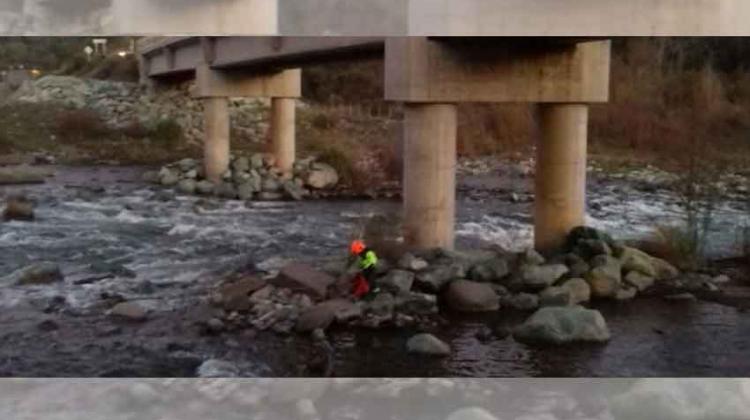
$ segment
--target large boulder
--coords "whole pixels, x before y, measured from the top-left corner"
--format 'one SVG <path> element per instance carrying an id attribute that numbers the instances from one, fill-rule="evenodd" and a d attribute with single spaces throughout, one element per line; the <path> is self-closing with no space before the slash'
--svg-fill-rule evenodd
<path id="1" fill-rule="evenodd" d="M 418 273 L 416 277 L 416 285 L 422 289 L 431 293 L 437 293 L 452 280 L 460 279 L 465 277 L 465 269 L 463 265 L 458 263 L 447 265 L 440 265 L 430 266 L 429 268 Z"/>
<path id="2" fill-rule="evenodd" d="M 652 286 L 655 282 L 655 278 L 651 276 L 646 275 L 638 271 L 631 271 L 624 277 L 624 282 L 642 292 Z"/>
<path id="3" fill-rule="evenodd" d="M 301 313 L 295 326 L 296 331 L 302 333 L 309 333 L 317 329 L 325 329 L 329 327 L 337 317 L 338 313 L 350 312 L 355 305 L 353 302 L 345 299 L 334 299 L 320 303 L 309 309 Z"/>
<path id="4" fill-rule="evenodd" d="M 476 264 L 470 269 L 469 278 L 474 281 L 481 282 L 499 282 L 510 273 L 507 261 L 503 258 L 493 258 L 493 259 Z"/>
<path id="5" fill-rule="evenodd" d="M 396 269 L 388 272 L 385 276 L 378 278 L 376 282 L 382 289 L 396 293 L 405 292 L 409 292 L 411 289 L 414 282 L 415 274 L 409 271 Z"/>
<path id="6" fill-rule="evenodd" d="M 39 262 L 28 266 L 17 271 L 10 275 L 13 283 L 20 285 L 38 285 L 55 283 L 62 281 L 64 277 L 58 265 L 51 262 Z"/>
<path id="7" fill-rule="evenodd" d="M 599 255 L 592 262 L 593 268 L 586 274 L 585 279 L 591 288 L 591 295 L 595 298 L 614 298 L 620 288 L 622 282 L 621 275 L 621 265 L 619 260 L 613 257 L 606 255 Z"/>
<path id="8" fill-rule="evenodd" d="M 580 306 L 556 307 L 542 307 L 514 331 L 514 339 L 527 344 L 566 344 L 576 342 L 604 342 L 610 339 L 610 333 L 605 320 L 599 311 L 587 309 Z"/>
<path id="9" fill-rule="evenodd" d="M 410 253 L 406 253 L 402 255 L 397 264 L 398 267 L 404 270 L 416 271 L 420 271 L 425 269 L 430 265 L 427 261 L 414 255 Z"/>
<path id="10" fill-rule="evenodd" d="M 0 185 L 21 184 L 33 184 L 44 183 L 47 173 L 38 169 L 25 165 L 18 165 L 20 166 L 4 167 L 0 167 Z"/>
<path id="11" fill-rule="evenodd" d="M 572 278 L 566 281 L 560 286 L 567 289 L 572 293 L 573 299 L 573 304 L 578 304 L 584 302 L 588 302 L 591 297 L 591 289 L 588 283 L 584 279 L 580 278 Z"/>
<path id="12" fill-rule="evenodd" d="M 178 182 L 177 187 L 178 191 L 184 194 L 194 194 L 196 189 L 196 181 L 192 179 L 183 179 Z"/>
<path id="13" fill-rule="evenodd" d="M 161 185 L 168 186 L 175 186 L 180 180 L 180 176 L 179 171 L 165 167 L 160 170 L 159 174 L 159 178 Z"/>
<path id="14" fill-rule="evenodd" d="M 206 180 L 202 180 L 197 182 L 195 186 L 195 190 L 198 194 L 205 195 L 211 195 L 214 193 L 215 187 L 214 183 L 210 181 Z"/>
<path id="15" fill-rule="evenodd" d="M 656 274 L 656 280 L 670 280 L 676 278 L 680 274 L 678 269 L 668 262 L 662 259 L 652 257 L 651 261 L 654 267 Z"/>
<path id="16" fill-rule="evenodd" d="M 121 302 L 112 307 L 109 312 L 109 315 L 115 318 L 127 321 L 136 322 L 142 322 L 146 320 L 148 316 L 148 310 L 135 302 Z"/>
<path id="17" fill-rule="evenodd" d="M 525 265 L 521 267 L 521 275 L 524 287 L 530 290 L 542 290 L 552 285 L 569 271 L 568 267 L 563 264 L 548 264 L 546 265 Z"/>
<path id="18" fill-rule="evenodd" d="M 395 296 L 395 310 L 401 313 L 413 315 L 428 315 L 438 313 L 437 297 L 436 295 L 416 292 L 406 292 L 404 293 L 400 293 Z"/>
<path id="19" fill-rule="evenodd" d="M 34 203 L 23 195 L 15 195 L 8 198 L 7 202 L 2 214 L 3 220 L 8 221 L 14 220 L 25 221 L 31 221 L 35 219 L 34 208 Z"/>
<path id="20" fill-rule="evenodd" d="M 652 277 L 656 277 L 656 270 L 653 263 L 653 258 L 646 253 L 635 248 L 629 247 L 622 247 L 622 252 L 619 258 L 622 265 L 622 269 L 627 272 L 634 271 L 638 272 L 646 276 Z"/>
<path id="21" fill-rule="evenodd" d="M 409 339 L 406 344 L 408 352 L 411 353 L 433 356 L 448 356 L 451 352 L 450 346 L 433 335 L 426 333 L 422 333 L 414 336 Z"/>
<path id="22" fill-rule="evenodd" d="M 268 282 L 276 287 L 289 288 L 295 292 L 304 293 L 315 299 L 323 299 L 327 294 L 328 287 L 335 283 L 335 278 L 325 273 L 320 271 L 309 265 L 304 263 L 293 263 L 283 267 L 278 276 Z"/>
<path id="23" fill-rule="evenodd" d="M 536 294 L 526 293 L 520 293 L 502 297 L 502 305 L 506 306 L 522 311 L 528 311 L 537 309 L 539 306 L 539 298 Z"/>
<path id="24" fill-rule="evenodd" d="M 316 162 L 312 164 L 305 180 L 306 185 L 315 189 L 322 189 L 334 187 L 338 182 L 339 178 L 337 171 L 331 166 L 327 164 L 319 162 Z"/>
<path id="25" fill-rule="evenodd" d="M 249 276 L 224 285 L 220 287 L 219 292 L 220 303 L 223 308 L 229 311 L 245 311 L 249 310 L 251 306 L 250 297 L 253 293 L 265 287 L 266 281 L 257 277 Z"/>
<path id="26" fill-rule="evenodd" d="M 494 311 L 500 309 L 500 298 L 494 291 L 492 287 L 485 283 L 481 283 L 465 280 L 455 280 L 449 284 L 445 293 L 445 299 L 449 307 L 455 310 L 465 312 L 479 312 Z"/>
<path id="27" fill-rule="evenodd" d="M 540 306 L 569 306 L 575 304 L 576 297 L 574 293 L 570 288 L 561 286 L 554 286 L 544 289 L 539 295 L 539 300 Z"/>

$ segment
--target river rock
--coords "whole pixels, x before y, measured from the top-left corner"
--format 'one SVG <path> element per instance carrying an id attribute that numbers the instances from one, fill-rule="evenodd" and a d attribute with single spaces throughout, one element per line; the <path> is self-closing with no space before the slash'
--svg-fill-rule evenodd
<path id="1" fill-rule="evenodd" d="M 316 189 L 324 189 L 332 187 L 337 184 L 339 179 L 337 171 L 330 165 L 320 162 L 316 162 L 311 165 L 311 168 L 306 177 L 305 182 L 309 187 Z"/>
<path id="2" fill-rule="evenodd" d="M 335 283 L 335 278 L 323 272 L 322 272 L 307 264 L 296 262 L 288 265 L 282 268 L 278 276 L 268 282 L 277 287 L 288 288 L 295 292 L 303 293 L 308 295 L 315 299 L 323 299 L 327 294 L 327 288 Z"/>
<path id="3" fill-rule="evenodd" d="M 668 262 L 662 259 L 652 257 L 651 261 L 656 273 L 656 280 L 670 280 L 676 278 L 680 274 L 678 269 Z"/>
<path id="4" fill-rule="evenodd" d="M 573 299 L 573 304 L 577 304 L 590 301 L 591 295 L 591 289 L 588 283 L 584 279 L 580 278 L 571 278 L 563 283 L 561 287 L 566 288 L 572 293 Z"/>
<path id="5" fill-rule="evenodd" d="M 592 260 L 592 264 L 593 268 L 586 274 L 585 279 L 591 288 L 591 295 L 595 298 L 614 298 L 621 285 L 621 265 L 619 260 L 613 257 L 606 255 L 600 255 Z"/>
<path id="6" fill-rule="evenodd" d="M 657 273 L 653 263 L 653 258 L 644 252 L 634 248 L 624 246 L 622 252 L 619 258 L 623 269 L 625 272 L 634 271 L 638 272 L 646 276 L 652 277 L 656 277 Z"/>
<path id="7" fill-rule="evenodd" d="M 283 199 L 284 198 L 283 194 L 277 192 L 261 191 L 257 196 L 258 200 L 263 201 L 279 201 Z"/>
<path id="8" fill-rule="evenodd" d="M 256 190 L 255 190 L 250 182 L 244 182 L 246 183 L 239 184 L 237 188 L 237 194 L 239 199 L 245 201 L 251 200 Z"/>
<path id="9" fill-rule="evenodd" d="M 283 181 L 282 188 L 285 194 L 290 198 L 296 201 L 299 201 L 303 199 L 305 195 L 305 190 L 299 186 L 293 181 Z"/>
<path id="10" fill-rule="evenodd" d="M 407 341 L 406 346 L 409 353 L 421 354 L 431 356 L 448 356 L 451 352 L 450 346 L 433 335 L 426 333 L 418 334 L 412 337 Z"/>
<path id="11" fill-rule="evenodd" d="M 413 315 L 428 315 L 438 313 L 437 297 L 436 295 L 416 292 L 404 292 L 396 295 L 395 298 L 395 308 L 397 312 Z"/>
<path id="12" fill-rule="evenodd" d="M 146 320 L 148 315 L 148 311 L 137 303 L 131 302 L 121 302 L 112 307 L 109 312 L 109 315 L 124 320 L 136 322 L 142 322 Z"/>
<path id="13" fill-rule="evenodd" d="M 488 284 L 465 280 L 455 280 L 448 285 L 445 294 L 445 299 L 449 307 L 455 310 L 465 312 L 480 312 L 495 311 L 500 308 L 500 298 Z"/>
<path id="14" fill-rule="evenodd" d="M 654 277 L 643 274 L 638 271 L 631 271 L 627 273 L 624 279 L 625 284 L 630 285 L 634 287 L 639 291 L 643 291 L 649 288 L 653 285 L 655 281 Z"/>
<path id="15" fill-rule="evenodd" d="M 541 290 L 554 284 L 559 279 L 569 271 L 567 266 L 563 264 L 550 264 L 546 265 L 525 265 L 521 267 L 521 277 L 525 288 L 532 290 Z"/>
<path id="16" fill-rule="evenodd" d="M 463 265 L 456 263 L 448 265 L 431 266 L 428 270 L 425 270 L 417 274 L 415 284 L 422 289 L 431 293 L 438 293 L 446 284 L 452 280 L 460 279 L 465 277 L 465 270 Z"/>
<path id="17" fill-rule="evenodd" d="M 197 182 L 195 186 L 195 190 L 198 194 L 205 195 L 213 195 L 215 188 L 214 183 L 210 181 L 206 180 L 202 180 Z"/>
<path id="18" fill-rule="evenodd" d="M 395 269 L 389 271 L 385 276 L 378 278 L 376 282 L 383 290 L 390 291 L 397 293 L 410 291 L 414 282 L 415 274 L 409 271 Z"/>
<path id="19" fill-rule="evenodd" d="M 198 163 L 199 162 L 194 159 L 190 158 L 185 158 L 177 162 L 177 167 L 183 172 L 187 172 L 193 170 L 198 167 Z"/>
<path id="20" fill-rule="evenodd" d="M 46 173 L 30 166 L 24 165 L 17 165 L 19 166 L 5 167 L 0 167 L 0 185 L 25 184 L 36 184 L 45 183 Z"/>
<path id="21" fill-rule="evenodd" d="M 614 299 L 621 301 L 630 300 L 634 298 L 637 294 L 637 289 L 634 287 L 621 287 L 615 294 Z"/>
<path id="22" fill-rule="evenodd" d="M 237 199 L 238 195 L 237 191 L 233 184 L 229 182 L 222 182 L 215 186 L 215 194 L 220 197 L 228 199 Z"/>
<path id="23" fill-rule="evenodd" d="M 174 186 L 180 181 L 180 177 L 178 172 L 174 170 L 164 167 L 159 173 L 159 178 L 161 185 L 168 186 Z"/>
<path id="24" fill-rule="evenodd" d="M 426 269 L 429 265 L 427 261 L 421 258 L 417 257 L 412 254 L 407 252 L 399 258 L 398 267 L 404 270 L 416 271 L 420 271 Z"/>
<path id="25" fill-rule="evenodd" d="M 202 363 L 197 370 L 197 376 L 203 378 L 230 378 L 239 376 L 240 372 L 238 367 L 234 364 L 230 362 L 218 359 L 209 359 Z"/>
<path id="26" fill-rule="evenodd" d="M 539 294 L 539 303 L 541 307 L 550 306 L 569 306 L 575 304 L 575 296 L 573 292 L 570 288 L 561 286 L 553 286 L 545 289 Z"/>
<path id="27" fill-rule="evenodd" d="M 485 409 L 478 407 L 466 407 L 455 411 L 448 416 L 446 420 L 498 420 L 500 419 Z"/>
<path id="28" fill-rule="evenodd" d="M 498 282 L 500 281 L 509 274 L 508 262 L 502 258 L 493 258 L 491 260 L 479 263 L 473 266 L 469 274 L 470 279 L 477 282 Z"/>
<path id="29" fill-rule="evenodd" d="M 7 202 L 2 214 L 5 221 L 17 220 L 20 221 L 32 221 L 35 219 L 34 208 L 34 203 L 23 195 L 13 195 L 8 198 Z"/>
<path id="30" fill-rule="evenodd" d="M 545 258 L 534 249 L 529 247 L 521 256 L 521 260 L 523 264 L 530 265 L 541 265 L 546 262 Z"/>
<path id="31" fill-rule="evenodd" d="M 222 286 L 219 290 L 219 294 L 221 306 L 226 310 L 231 311 L 245 311 L 249 310 L 251 305 L 250 296 L 257 291 L 264 288 L 267 282 L 259 277 L 249 276 Z"/>
<path id="32" fill-rule="evenodd" d="M 374 314 L 374 315 L 386 318 L 391 318 L 395 307 L 395 300 L 393 295 L 387 292 L 382 292 L 375 295 L 375 297 L 370 301 L 366 303 L 366 312 Z"/>
<path id="33" fill-rule="evenodd" d="M 269 177 L 268 177 L 264 179 L 262 183 L 261 190 L 265 192 L 278 192 L 280 191 L 282 187 L 281 183 L 277 180 L 273 178 Z"/>
<path id="34" fill-rule="evenodd" d="M 587 309 L 580 306 L 558 307 L 542 307 L 513 332 L 514 338 L 520 342 L 531 344 L 554 344 L 558 345 L 584 341 L 597 342 L 604 342 L 610 339 L 610 334 L 605 320 L 599 311 Z"/>
<path id="35" fill-rule="evenodd" d="M 192 179 L 182 179 L 177 185 L 177 190 L 185 194 L 194 194 L 196 189 L 196 182 Z"/>
<path id="36" fill-rule="evenodd" d="M 517 293 L 519 294 L 505 296 L 501 298 L 503 306 L 508 306 L 518 310 L 526 311 L 538 309 L 539 305 L 539 299 L 537 295 L 528 293 Z"/>
<path id="37" fill-rule="evenodd" d="M 38 285 L 55 283 L 62 281 L 64 277 L 58 265 L 51 262 L 38 262 L 21 269 L 10 275 L 13 283 L 20 285 Z"/>
<path id="38" fill-rule="evenodd" d="M 231 165 L 234 172 L 248 172 L 251 168 L 250 162 L 248 158 L 246 157 L 239 157 L 233 161 Z"/>
<path id="39" fill-rule="evenodd" d="M 350 311 L 354 305 L 353 302 L 343 299 L 333 299 L 319 304 L 301 313 L 295 326 L 295 331 L 302 333 L 310 333 L 317 329 L 327 329 L 333 322 L 336 318 L 336 313 Z"/>

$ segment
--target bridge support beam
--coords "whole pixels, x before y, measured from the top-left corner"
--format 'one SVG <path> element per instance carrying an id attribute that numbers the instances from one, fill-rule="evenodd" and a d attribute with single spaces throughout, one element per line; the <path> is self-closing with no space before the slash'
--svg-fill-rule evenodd
<path id="1" fill-rule="evenodd" d="M 205 119 L 204 126 L 204 165 L 205 175 L 207 179 L 215 183 L 220 181 L 223 173 L 227 171 L 229 167 L 230 155 L 230 123 L 228 99 L 224 97 L 210 97 L 202 99 L 204 107 L 204 115 Z"/>
<path id="2" fill-rule="evenodd" d="M 457 129 L 457 107 L 453 104 L 408 104 L 405 109 L 404 170 L 403 177 L 403 212 L 404 238 L 408 246 L 415 249 L 442 248 L 452 249 L 454 245 L 456 143 Z"/>
<path id="3" fill-rule="evenodd" d="M 296 100 L 292 98 L 273 97 L 271 103 L 271 124 L 272 152 L 275 158 L 277 166 L 284 172 L 291 172 L 294 165 L 296 144 L 295 139 L 295 132 Z"/>
<path id="4" fill-rule="evenodd" d="M 561 249 L 569 232 L 575 227 L 585 225 L 585 201 L 588 107 L 584 104 L 542 104 L 539 108 L 541 135 L 537 145 L 535 191 L 534 234 L 535 248 L 541 252 L 554 252 Z"/>

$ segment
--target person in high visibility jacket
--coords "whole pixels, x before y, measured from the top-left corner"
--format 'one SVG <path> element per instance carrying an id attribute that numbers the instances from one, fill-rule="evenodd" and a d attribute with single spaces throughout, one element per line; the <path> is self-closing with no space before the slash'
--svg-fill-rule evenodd
<path id="1" fill-rule="evenodd" d="M 357 267 L 360 273 L 355 277 L 353 288 L 353 293 L 355 297 L 359 298 L 379 292 L 377 287 L 374 283 L 375 271 L 378 261 L 378 257 L 374 251 L 366 247 L 364 241 L 360 240 L 354 240 L 350 246 L 350 254 L 356 258 Z"/>

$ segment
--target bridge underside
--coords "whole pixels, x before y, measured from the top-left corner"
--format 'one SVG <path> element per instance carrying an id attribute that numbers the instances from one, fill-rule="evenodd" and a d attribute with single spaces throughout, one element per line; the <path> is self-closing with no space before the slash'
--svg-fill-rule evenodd
<path id="1" fill-rule="evenodd" d="M 206 112 L 205 164 L 207 177 L 218 182 L 229 166 L 229 131 L 228 98 L 240 96 L 268 97 L 272 100 L 271 125 L 273 151 L 282 170 L 291 170 L 295 153 L 295 99 L 301 96 L 301 72 L 297 67 L 309 64 L 361 57 L 382 57 L 385 70 L 385 100 L 401 102 L 405 106 L 403 195 L 404 240 L 413 248 L 454 247 L 457 104 L 468 102 L 539 104 L 540 137 L 537 142 L 537 157 L 535 219 L 535 246 L 541 251 L 554 251 L 561 247 L 569 230 L 584 223 L 588 103 L 607 102 L 609 94 L 610 43 L 606 40 L 574 38 L 291 38 L 185 38 L 152 44 L 143 49 L 143 75 L 156 81 L 192 74 L 196 79 L 196 96 L 204 100 Z"/>

